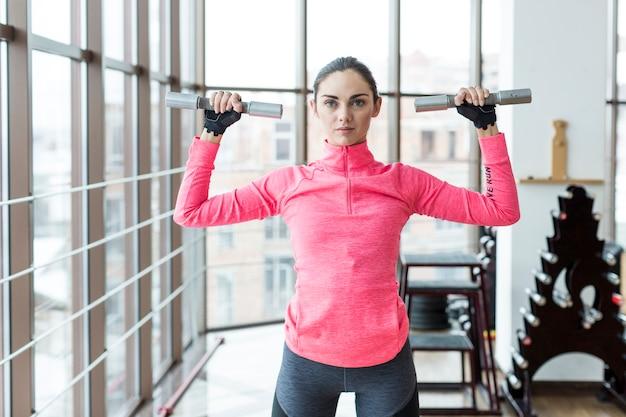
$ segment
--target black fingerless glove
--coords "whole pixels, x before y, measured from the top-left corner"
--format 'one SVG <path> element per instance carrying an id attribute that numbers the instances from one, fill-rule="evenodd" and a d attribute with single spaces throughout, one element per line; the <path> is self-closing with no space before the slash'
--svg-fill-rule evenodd
<path id="1" fill-rule="evenodd" d="M 212 132 L 216 135 L 220 135 L 224 133 L 227 127 L 238 121 L 242 114 L 234 110 L 226 111 L 226 112 L 217 114 L 212 110 L 204 110 L 204 126 L 208 132 Z"/>
<path id="2" fill-rule="evenodd" d="M 475 127 L 479 129 L 486 129 L 489 125 L 493 125 L 496 121 L 495 105 L 490 105 L 476 106 L 465 102 L 458 106 L 457 109 L 458 113 L 462 115 L 474 123 Z"/>

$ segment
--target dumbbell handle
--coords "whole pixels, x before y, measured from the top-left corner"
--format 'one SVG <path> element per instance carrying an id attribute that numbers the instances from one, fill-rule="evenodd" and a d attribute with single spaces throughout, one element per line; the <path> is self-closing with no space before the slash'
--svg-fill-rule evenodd
<path id="1" fill-rule="evenodd" d="M 165 102 L 168 107 L 187 109 L 204 109 L 211 110 L 213 109 L 210 103 L 209 98 L 193 94 L 173 92 L 166 92 Z M 242 102 L 243 108 L 242 113 L 246 113 L 252 116 L 275 118 L 279 119 L 282 118 L 283 108 L 281 104 L 268 103 L 251 101 L 252 102 Z"/>
<path id="2" fill-rule="evenodd" d="M 498 105 L 513 104 L 530 103 L 532 99 L 531 90 L 526 88 L 527 89 L 505 90 L 491 93 L 485 100 L 485 104 L 490 105 L 500 104 Z M 430 111 L 445 110 L 453 107 L 457 107 L 454 101 L 455 95 L 436 95 L 432 96 L 417 97 L 414 104 L 416 112 L 425 112 Z"/>

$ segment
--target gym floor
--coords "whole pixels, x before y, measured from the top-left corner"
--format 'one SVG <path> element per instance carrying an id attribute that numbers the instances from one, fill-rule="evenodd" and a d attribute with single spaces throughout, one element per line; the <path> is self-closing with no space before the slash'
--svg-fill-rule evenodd
<path id="1" fill-rule="evenodd" d="M 214 346 L 216 336 L 225 337 L 225 342 L 215 353 L 176 406 L 173 417 L 266 417 L 270 415 L 276 379 L 280 368 L 284 336 L 282 324 L 229 331 L 205 337 L 204 346 Z M 596 389 L 588 387 L 545 387 L 534 393 L 535 408 L 540 417 L 615 417 L 625 415 L 615 404 L 599 402 L 595 397 Z M 435 381 L 444 374 L 448 380 L 460 379 L 459 353 L 430 353 L 414 352 L 418 379 Z M 184 361 L 159 384 L 155 394 L 155 400 L 141 408 L 135 417 L 151 417 L 157 415 L 158 407 L 164 403 L 205 352 L 197 349 L 185 352 Z M 421 405 L 436 407 L 445 404 L 461 405 L 470 401 L 469 395 L 424 393 L 420 397 Z M 354 393 L 345 393 L 340 396 L 336 417 L 355 417 Z M 504 417 L 514 417 L 515 413 L 504 400 L 502 404 Z"/>

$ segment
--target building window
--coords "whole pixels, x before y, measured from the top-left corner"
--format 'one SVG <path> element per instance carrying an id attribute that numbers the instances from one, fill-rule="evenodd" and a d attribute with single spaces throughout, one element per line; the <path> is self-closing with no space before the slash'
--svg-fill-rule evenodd
<path id="1" fill-rule="evenodd" d="M 234 234 L 231 226 L 224 226 L 219 229 L 217 233 L 218 243 L 218 249 L 232 249 L 234 246 Z"/>
<path id="2" fill-rule="evenodd" d="M 434 131 L 430 130 L 423 130 L 421 133 L 421 159 L 428 159 L 434 157 L 435 145 Z"/>
<path id="3" fill-rule="evenodd" d="M 455 159 L 456 157 L 456 132 L 454 131 L 449 131 L 448 134 L 448 158 L 451 159 Z"/>
<path id="4" fill-rule="evenodd" d="M 441 220 L 439 219 L 435 219 L 435 229 L 438 230 L 446 230 L 463 229 L 463 224 L 455 222 Z"/>
<path id="5" fill-rule="evenodd" d="M 270 240 L 287 239 L 289 236 L 287 224 L 286 224 L 281 216 L 275 216 L 264 219 L 265 239 Z"/>
<path id="6" fill-rule="evenodd" d="M 124 226 L 124 205 L 123 196 L 114 195 L 106 196 L 110 198 L 105 198 L 105 233 L 108 235 L 122 230 Z"/>
<path id="7" fill-rule="evenodd" d="M 220 272 L 216 274 L 217 280 L 217 299 L 220 301 L 216 307 L 216 319 L 217 323 L 225 324 L 229 324 L 233 322 L 233 283 L 232 274 L 227 272 Z"/>
<path id="8" fill-rule="evenodd" d="M 276 162 L 280 162 L 291 161 L 291 153 L 292 133 L 291 122 L 276 122 L 274 126 L 275 128 L 274 135 L 275 149 L 275 153 L 274 157 Z"/>
<path id="9" fill-rule="evenodd" d="M 292 295 L 296 277 L 293 267 L 294 261 L 292 257 L 283 256 L 265 257 L 265 285 L 264 308 L 266 317 L 273 317 L 282 316 L 289 300 Z"/>

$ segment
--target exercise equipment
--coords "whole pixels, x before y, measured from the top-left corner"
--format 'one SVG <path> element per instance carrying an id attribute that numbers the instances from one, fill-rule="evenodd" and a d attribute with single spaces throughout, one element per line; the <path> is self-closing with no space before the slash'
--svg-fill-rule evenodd
<path id="1" fill-rule="evenodd" d="M 420 393 L 430 390 L 441 393 L 451 391 L 463 395 L 464 401 L 456 407 L 447 404 L 443 407 L 430 408 L 426 407 L 420 408 L 420 415 L 501 415 L 500 404 L 498 398 L 492 340 L 487 335 L 489 313 L 486 303 L 487 276 L 480 258 L 472 253 L 405 254 L 399 256 L 399 293 L 410 313 L 412 306 L 412 298 L 416 295 L 435 297 L 459 296 L 465 298 L 468 304 L 467 315 L 463 314 L 459 319 L 459 324 L 465 332 L 420 332 L 409 335 L 411 351 L 446 351 L 459 352 L 461 356 L 461 381 L 440 381 L 434 382 L 418 381 Z M 418 280 L 409 282 L 408 277 L 409 269 L 414 267 L 462 268 L 470 274 L 470 280 L 454 279 Z M 469 378 L 466 377 L 464 356 L 469 359 Z M 471 405 L 465 404 L 465 396 L 471 393 Z M 482 394 L 482 401 L 478 401 L 477 394 Z"/>
<path id="2" fill-rule="evenodd" d="M 626 317 L 619 312 L 623 301 L 620 293 L 619 261 L 622 251 L 620 246 L 600 240 L 596 236 L 601 215 L 592 212 L 593 200 L 581 186 L 570 185 L 564 195 L 559 196 L 559 209 L 552 212 L 554 235 L 547 238 L 548 250 L 538 251 L 543 271 L 533 270 L 535 288 L 527 290 L 530 308 L 520 308 L 524 318 L 524 329 L 517 330 L 518 347 L 513 347 L 512 369 L 501 385 L 503 393 L 519 417 L 534 417 L 530 384 L 535 373 L 549 360 L 559 355 L 571 352 L 587 353 L 604 361 L 604 379 L 599 397 L 604 400 L 612 396 L 626 410 L 626 340 L 624 336 Z M 580 295 L 588 287 L 595 289 L 595 299 L 590 302 Z M 563 272 L 564 288 L 555 288 Z"/>
<path id="3" fill-rule="evenodd" d="M 505 90 L 497 92 L 492 92 L 485 100 L 485 105 L 504 105 L 530 103 L 532 100 L 531 90 L 527 88 L 525 89 Z M 435 95 L 431 96 L 425 96 L 416 98 L 414 104 L 416 112 L 423 112 L 443 110 L 457 107 L 454 101 L 455 95 Z"/>
<path id="4" fill-rule="evenodd" d="M 213 110 L 209 98 L 193 94 L 174 92 L 166 92 L 165 103 L 167 107 L 196 110 L 197 109 Z M 283 106 L 280 104 L 260 102 L 250 101 L 252 102 L 242 102 L 243 110 L 242 112 L 252 116 L 272 118 L 278 119 L 282 118 L 283 110 Z"/>
<path id="5" fill-rule="evenodd" d="M 479 240 L 480 249 L 480 253 L 477 255 L 485 271 L 487 278 L 484 283 L 487 296 L 485 301 L 489 309 L 488 326 L 490 336 L 493 340 L 495 337 L 495 331 L 496 327 L 495 322 L 496 290 L 497 282 L 496 278 L 497 246 L 497 227 L 489 226 L 480 226 L 480 230 L 481 236 Z"/>

